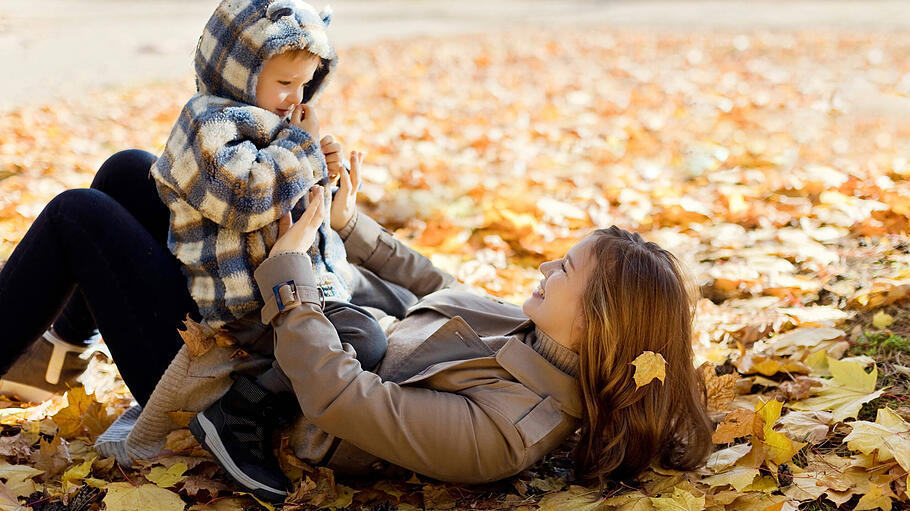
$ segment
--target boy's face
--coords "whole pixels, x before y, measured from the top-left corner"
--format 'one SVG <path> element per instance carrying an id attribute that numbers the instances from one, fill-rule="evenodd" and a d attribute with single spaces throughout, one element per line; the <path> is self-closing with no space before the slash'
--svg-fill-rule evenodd
<path id="1" fill-rule="evenodd" d="M 259 75 L 256 90 L 256 106 L 270 111 L 283 118 L 287 116 L 302 100 L 303 88 L 312 78 L 320 62 L 318 58 L 304 53 L 282 53 L 266 60 Z"/>

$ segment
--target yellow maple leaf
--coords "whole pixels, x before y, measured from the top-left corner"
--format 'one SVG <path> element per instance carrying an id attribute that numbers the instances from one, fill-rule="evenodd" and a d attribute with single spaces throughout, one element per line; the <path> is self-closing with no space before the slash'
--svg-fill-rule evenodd
<path id="1" fill-rule="evenodd" d="M 94 456 L 89 459 L 66 470 L 61 477 L 65 490 L 80 484 L 82 480 L 90 474 L 95 457 Z"/>
<path id="2" fill-rule="evenodd" d="M 53 416 L 54 421 L 58 427 L 59 436 L 68 439 L 83 435 L 95 436 L 100 434 L 113 422 L 114 418 L 107 410 L 106 406 L 96 401 L 94 394 L 86 394 L 84 387 L 68 389 L 66 396 L 68 405 Z"/>
<path id="3" fill-rule="evenodd" d="M 763 430 L 763 439 L 757 439 L 753 437 L 753 442 L 761 441 L 768 449 L 768 457 L 777 464 L 787 463 L 805 444 L 792 441 L 783 434 L 773 430 L 773 427 L 780 417 L 783 403 L 776 400 L 772 400 L 765 403 L 761 403 L 757 405 L 756 412 L 764 421 Z"/>
<path id="4" fill-rule="evenodd" d="M 888 408 L 880 408 L 877 412 L 876 422 L 858 421 L 848 423 L 853 429 L 843 440 L 850 449 L 867 454 L 877 451 L 876 458 L 881 461 L 895 459 L 904 470 L 910 471 L 910 425 L 894 412 Z"/>
<path id="5" fill-rule="evenodd" d="M 150 481 L 163 488 L 167 488 L 172 487 L 185 478 L 184 473 L 189 467 L 183 462 L 177 463 L 166 469 L 162 466 L 154 466 L 145 477 Z"/>
<path id="6" fill-rule="evenodd" d="M 737 467 L 725 472 L 704 478 L 701 482 L 712 487 L 726 485 L 730 485 L 737 491 L 743 491 L 744 488 L 751 485 L 760 472 L 757 468 L 741 467 Z"/>
<path id="7" fill-rule="evenodd" d="M 892 507 L 892 498 L 894 495 L 890 488 L 890 484 L 870 484 L 869 490 L 866 494 L 862 496 L 853 511 L 863 511 L 880 509 L 884 511 L 891 511 Z"/>
<path id="8" fill-rule="evenodd" d="M 153 509 L 157 511 L 184 511 L 185 503 L 176 493 L 153 484 L 146 484 L 135 486 L 126 482 L 116 482 L 106 486 L 107 493 L 103 500 L 108 511 L 143 511 Z"/>
<path id="9" fill-rule="evenodd" d="M 706 500 L 704 496 L 697 497 L 687 491 L 680 488 L 675 488 L 672 497 L 651 497 L 650 501 L 658 511 L 702 511 L 705 507 Z"/>
<path id="10" fill-rule="evenodd" d="M 666 362 L 661 354 L 650 351 L 645 351 L 630 363 L 635 367 L 633 376 L 636 384 L 637 389 L 649 383 L 655 378 L 663 382 L 666 374 Z"/>
<path id="11" fill-rule="evenodd" d="M 877 368 L 873 365 L 872 371 L 867 373 L 860 362 L 849 360 L 843 361 L 827 357 L 828 366 L 833 379 L 823 381 L 823 387 L 816 391 L 816 396 L 807 399 L 788 403 L 788 407 L 799 410 L 832 411 L 836 422 L 840 422 L 848 418 L 855 418 L 863 404 L 878 397 L 883 393 L 884 389 L 874 391 L 877 378 Z"/>

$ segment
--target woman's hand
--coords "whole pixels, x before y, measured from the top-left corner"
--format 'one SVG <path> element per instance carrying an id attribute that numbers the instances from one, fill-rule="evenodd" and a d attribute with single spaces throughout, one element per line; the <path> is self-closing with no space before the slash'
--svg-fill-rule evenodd
<path id="1" fill-rule="evenodd" d="M 345 227 L 354 215 L 356 211 L 356 197 L 361 183 L 360 170 L 360 166 L 362 162 L 363 156 L 361 152 L 352 152 L 350 156 L 350 174 L 343 167 L 341 170 L 339 188 L 334 197 L 331 204 L 330 223 L 332 229 L 338 231 Z"/>
<path id="2" fill-rule="evenodd" d="M 309 192 L 309 204 L 297 222 L 293 224 L 290 212 L 283 216 L 279 221 L 279 230 L 278 239 L 269 254 L 270 257 L 284 252 L 292 252 L 305 253 L 314 243 L 317 230 L 324 220 L 325 211 L 322 186 L 314 185 Z"/>

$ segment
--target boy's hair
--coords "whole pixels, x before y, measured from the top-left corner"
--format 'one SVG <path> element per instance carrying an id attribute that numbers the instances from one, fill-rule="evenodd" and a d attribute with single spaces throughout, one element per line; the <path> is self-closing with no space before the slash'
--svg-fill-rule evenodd
<path id="1" fill-rule="evenodd" d="M 318 61 L 320 68 L 323 62 L 322 58 L 318 55 L 306 49 L 296 48 L 292 48 L 275 55 L 286 55 L 294 59 L 302 58 L 309 59 L 313 59 Z"/>

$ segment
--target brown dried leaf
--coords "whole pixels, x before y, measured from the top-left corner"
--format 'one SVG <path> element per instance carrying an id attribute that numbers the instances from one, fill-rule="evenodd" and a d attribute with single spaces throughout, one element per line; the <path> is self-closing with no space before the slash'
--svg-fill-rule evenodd
<path id="1" fill-rule="evenodd" d="M 725 421 L 718 426 L 712 437 L 712 441 L 716 444 L 732 443 L 736 438 L 752 435 L 756 428 L 756 423 L 760 423 L 761 419 L 757 416 L 755 412 L 747 409 L 737 409 L 727 415 Z"/>
<path id="2" fill-rule="evenodd" d="M 192 475 L 184 477 L 181 491 L 194 498 L 198 497 L 201 492 L 206 492 L 210 498 L 214 498 L 219 492 L 229 490 L 228 486 L 222 482 L 213 480 L 208 478 L 197 475 Z"/>
<path id="3" fill-rule="evenodd" d="M 23 437 L 21 433 L 12 436 L 0 437 L 0 455 L 14 457 L 18 459 L 24 459 L 29 457 L 31 453 L 31 443 Z"/>
<path id="4" fill-rule="evenodd" d="M 67 466 L 72 463 L 66 444 L 61 437 L 57 436 L 50 443 L 42 438 L 39 443 L 39 450 L 32 453 L 31 462 L 35 468 L 44 471 L 44 476 L 45 480 L 50 480 L 63 472 Z"/>
<path id="5" fill-rule="evenodd" d="M 708 409 L 712 411 L 724 411 L 729 409 L 729 407 L 736 395 L 735 388 L 738 376 L 733 374 L 726 374 L 721 376 L 717 376 L 715 368 L 716 367 L 707 362 L 700 366 L 706 387 L 707 397 Z"/>
<path id="6" fill-rule="evenodd" d="M 165 443 L 165 449 L 172 452 L 179 452 L 190 451 L 201 447 L 189 429 L 178 429 L 168 433 Z"/>
<path id="7" fill-rule="evenodd" d="M 196 414 L 196 412 L 176 411 L 169 411 L 167 413 L 172 422 L 177 426 L 181 428 L 187 428 L 189 424 L 192 419 Z"/>
<path id="8" fill-rule="evenodd" d="M 197 358 L 210 350 L 215 344 L 214 336 L 215 332 L 211 327 L 196 322 L 187 314 L 184 323 L 185 330 L 177 330 L 187 347 L 191 358 Z"/>

